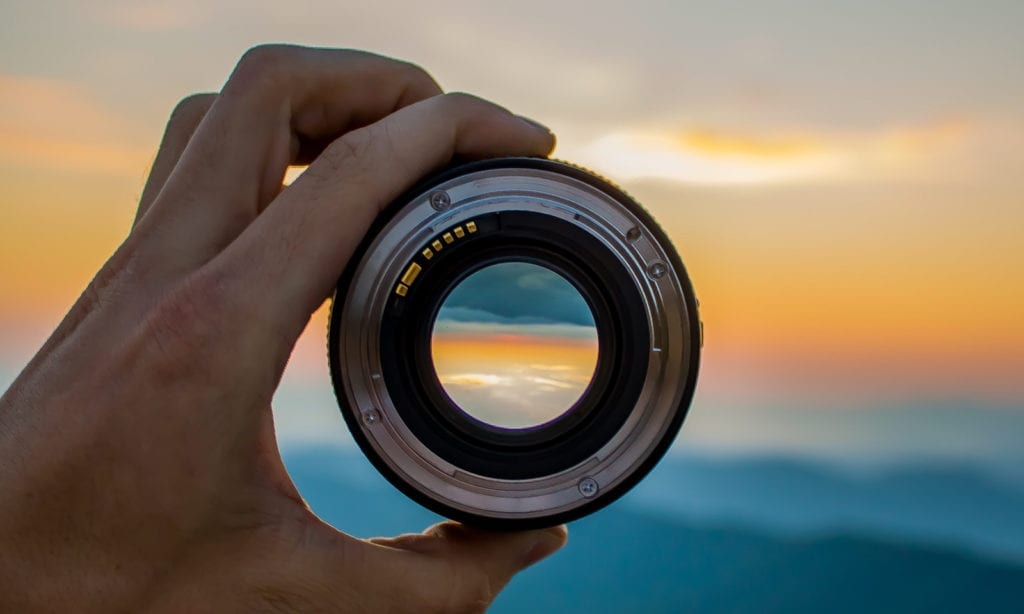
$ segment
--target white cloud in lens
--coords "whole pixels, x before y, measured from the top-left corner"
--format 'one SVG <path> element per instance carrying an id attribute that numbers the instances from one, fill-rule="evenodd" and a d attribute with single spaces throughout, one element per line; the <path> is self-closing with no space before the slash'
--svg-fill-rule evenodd
<path id="1" fill-rule="evenodd" d="M 576 384 L 546 377 L 540 377 L 535 376 L 527 378 L 530 383 L 543 386 L 549 390 L 553 389 L 562 390 L 577 390 L 580 388 Z"/>
<path id="2" fill-rule="evenodd" d="M 577 369 L 575 366 L 566 364 L 530 364 L 528 368 L 543 371 L 557 371 L 555 372 L 573 371 Z"/>
<path id="3" fill-rule="evenodd" d="M 491 386 L 504 385 L 508 382 L 508 378 L 493 374 L 465 373 L 463 374 L 441 374 L 440 379 L 441 383 L 446 386 L 477 388 Z"/>
<path id="4" fill-rule="evenodd" d="M 552 371 L 544 368 L 549 365 L 532 365 L 528 367 L 510 366 L 501 373 L 455 373 L 441 374 L 439 378 L 447 393 L 458 406 L 474 417 L 492 424 L 512 428 L 518 428 L 532 426 L 552 420 L 566 411 L 579 399 L 591 378 L 590 374 L 580 373 L 578 369 Z"/>

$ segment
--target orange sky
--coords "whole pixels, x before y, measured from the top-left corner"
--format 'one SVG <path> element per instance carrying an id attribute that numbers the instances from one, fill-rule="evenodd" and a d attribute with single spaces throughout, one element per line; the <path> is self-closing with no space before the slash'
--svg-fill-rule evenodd
<path id="1" fill-rule="evenodd" d="M 1023 224 L 1017 176 L 991 177 L 971 168 L 970 156 L 987 155 L 977 144 L 952 156 L 967 161 L 966 178 L 915 167 L 903 179 L 894 168 L 862 169 L 863 176 L 809 178 L 711 185 L 675 182 L 671 177 L 637 178 L 625 185 L 661 219 L 689 265 L 701 298 L 710 342 L 708 352 L 764 373 L 820 370 L 822 375 L 854 366 L 884 386 L 925 387 L 929 380 L 951 382 L 990 398 L 1013 401 L 1024 395 L 1019 374 L 1024 368 L 1024 289 L 1021 272 L 1024 250 L 1018 238 Z M 96 102 L 70 88 L 33 84 L 14 91 L 34 97 L 30 103 L 0 103 L 0 195 L 3 199 L 0 260 L 4 281 L 0 302 L 0 327 L 14 334 L 29 325 L 44 327 L 54 322 L 125 233 L 158 135 L 156 128 L 133 138 L 150 146 L 113 143 L 102 123 L 112 120 Z M 748 165 L 807 155 L 828 139 L 776 140 L 695 132 L 664 136 L 713 162 L 738 156 Z M 923 137 L 907 146 L 932 151 L 946 146 Z M 65 101 L 71 110 L 64 119 L 51 113 Z M 89 119 L 99 124 L 100 134 L 75 123 Z M 901 377 L 882 377 L 871 368 L 899 373 Z M 45 117 L 34 117 L 27 107 L 47 110 Z M 34 141 L 32 135 L 37 127 L 46 134 Z"/>
<path id="2" fill-rule="evenodd" d="M 15 3 L 16 17 L 0 27 L 0 365 L 13 369 L 24 362 L 126 232 L 166 115 L 181 95 L 218 88 L 240 52 L 255 41 L 280 40 L 371 48 L 424 63 L 447 88 L 474 91 L 547 123 L 560 135 L 557 156 L 592 166 L 625 185 L 666 228 L 687 264 L 701 299 L 707 342 L 698 406 L 779 404 L 819 409 L 871 406 L 914 399 L 965 399 L 1024 409 L 1024 150 L 1024 51 L 1014 17 L 961 7 L 919 14 L 877 2 L 858 3 L 858 9 L 808 7 L 798 20 L 760 5 L 750 7 L 750 22 L 737 23 L 720 7 L 706 6 L 684 16 L 676 5 L 616 6 L 584 14 L 544 4 L 544 21 L 526 10 L 494 15 L 476 4 L 452 0 L 442 8 L 387 1 L 354 9 L 323 2 L 316 23 L 284 10 L 246 6 L 230 19 L 200 3 L 68 3 L 55 13 L 36 3 Z M 322 311 L 293 359 L 290 374 L 323 378 Z M 464 52 L 475 44 L 488 45 L 487 58 Z"/>
<path id="3" fill-rule="evenodd" d="M 456 403 L 471 414 L 495 424 L 513 427 L 532 426 L 554 418 L 570 408 L 589 384 L 597 361 L 597 340 L 517 334 L 434 334 L 432 341 L 432 352 L 435 368 L 442 384 Z"/>

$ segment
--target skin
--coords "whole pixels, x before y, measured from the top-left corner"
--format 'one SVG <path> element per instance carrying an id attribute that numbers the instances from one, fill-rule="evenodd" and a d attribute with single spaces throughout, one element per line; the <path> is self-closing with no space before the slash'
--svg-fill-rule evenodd
<path id="1" fill-rule="evenodd" d="M 0 402 L 0 611 L 23 612 L 316 612 L 482 612 L 515 573 L 557 550 L 566 540 L 565 527 L 521 533 L 485 533 L 448 521 L 418 534 L 361 541 L 329 527 L 309 510 L 282 465 L 273 429 L 271 399 L 293 347 L 311 315 L 328 296 L 352 252 L 381 208 L 421 177 L 454 156 L 548 155 L 555 143 L 549 130 L 467 94 L 446 94 L 417 66 L 361 52 L 265 45 L 246 52 L 220 93 L 189 96 L 174 110 L 145 188 L 133 229 Z M 288 188 L 280 188 L 287 165 L 310 162 L 308 170 Z"/>

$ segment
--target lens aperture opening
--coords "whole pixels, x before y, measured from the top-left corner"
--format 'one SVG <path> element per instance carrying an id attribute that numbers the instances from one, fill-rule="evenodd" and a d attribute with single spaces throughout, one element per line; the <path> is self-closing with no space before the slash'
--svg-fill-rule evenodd
<path id="1" fill-rule="evenodd" d="M 457 408 L 472 419 L 500 429 L 529 429 L 554 421 L 571 410 L 590 386 L 598 359 L 598 335 L 593 313 L 580 291 L 565 277 L 550 268 L 531 262 L 506 261 L 488 265 L 470 274 L 455 285 L 443 300 L 432 327 L 431 352 L 435 373 L 444 391 Z"/>

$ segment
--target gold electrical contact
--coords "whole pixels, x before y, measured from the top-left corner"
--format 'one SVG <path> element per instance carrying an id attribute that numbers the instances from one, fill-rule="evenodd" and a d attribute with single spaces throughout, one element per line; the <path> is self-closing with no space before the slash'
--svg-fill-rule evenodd
<path id="1" fill-rule="evenodd" d="M 401 279 L 401 282 L 407 286 L 412 285 L 421 270 L 420 265 L 415 262 L 411 262 Z"/>
<path id="2" fill-rule="evenodd" d="M 478 228 L 475 221 L 469 221 L 463 226 L 457 226 L 444 233 L 438 238 L 433 240 L 420 252 L 424 259 L 430 260 L 448 244 L 452 244 L 458 239 L 466 237 L 467 233 L 472 234 L 477 232 Z M 407 267 L 395 289 L 395 294 L 401 297 L 407 296 L 410 288 L 422 270 L 422 266 L 413 260 Z"/>

